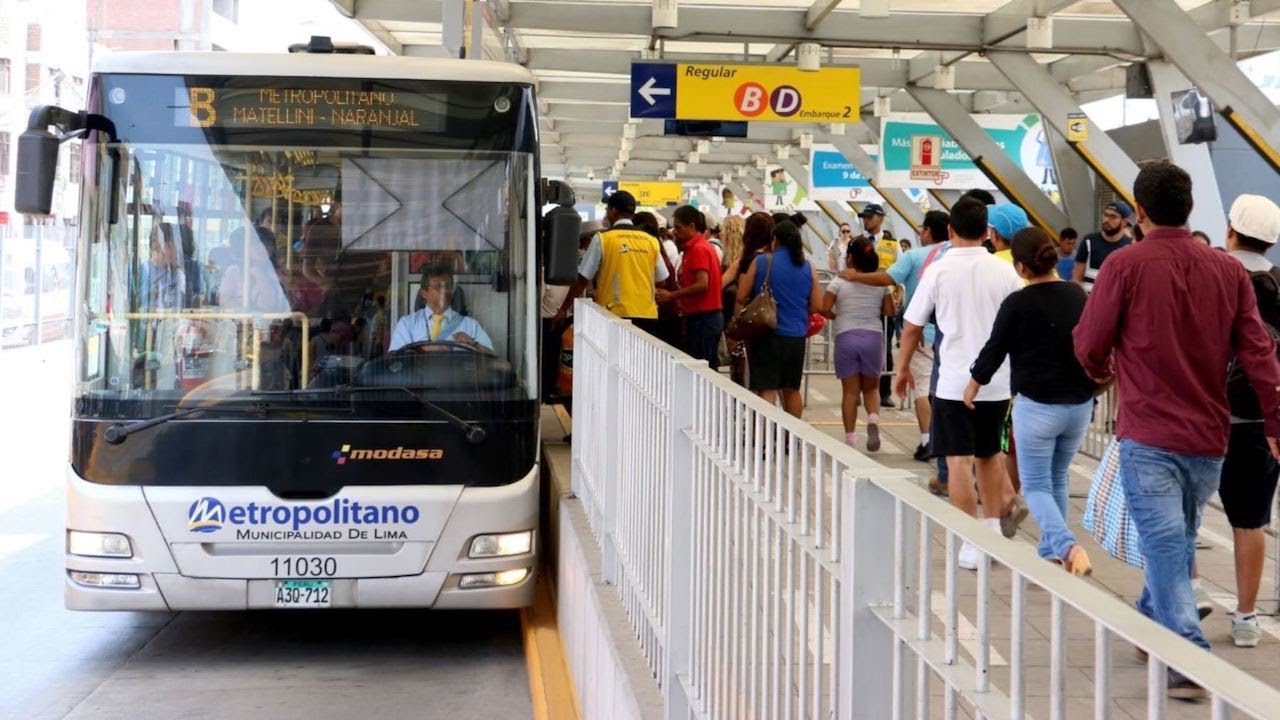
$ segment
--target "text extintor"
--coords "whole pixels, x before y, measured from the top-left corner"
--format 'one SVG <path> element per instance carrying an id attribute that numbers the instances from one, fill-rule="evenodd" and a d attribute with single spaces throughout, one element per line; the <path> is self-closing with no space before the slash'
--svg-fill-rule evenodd
<path id="1" fill-rule="evenodd" d="M 935 181 L 941 179 L 942 173 L 942 137 L 933 135 L 917 135 L 912 137 L 911 148 L 910 179 L 915 180 L 926 180 Z"/>

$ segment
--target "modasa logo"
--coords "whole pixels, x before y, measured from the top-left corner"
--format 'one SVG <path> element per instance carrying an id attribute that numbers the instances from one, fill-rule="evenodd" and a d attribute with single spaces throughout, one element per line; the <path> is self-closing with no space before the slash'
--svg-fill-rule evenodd
<path id="1" fill-rule="evenodd" d="M 188 527 L 190 531 L 205 533 L 215 532 L 222 528 L 227 519 L 226 509 L 222 502 L 214 498 L 208 497 L 201 497 L 190 506 L 188 514 Z"/>
<path id="2" fill-rule="evenodd" d="M 348 444 L 344 444 L 340 449 L 333 452 L 332 457 L 338 465 L 343 465 L 349 461 L 359 461 L 376 460 L 381 461 L 408 460 L 412 461 L 421 460 L 441 460 L 444 456 L 444 450 L 434 448 L 407 448 L 403 447 L 371 449 L 367 448 L 353 448 Z"/>

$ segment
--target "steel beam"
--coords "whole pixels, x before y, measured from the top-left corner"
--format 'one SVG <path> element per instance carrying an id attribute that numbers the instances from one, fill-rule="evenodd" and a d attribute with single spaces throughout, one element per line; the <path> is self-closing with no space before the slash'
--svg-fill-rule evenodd
<path id="1" fill-rule="evenodd" d="M 815 0 L 806 12 L 806 21 L 805 25 L 806 29 L 811 31 L 818 27 L 840 4 L 842 0 Z"/>
<path id="2" fill-rule="evenodd" d="M 1078 0 L 1013 0 L 987 14 L 984 25 L 984 38 L 989 43 L 995 43 L 1014 38 L 1025 31 L 1030 17 L 1047 17 L 1073 4 Z"/>
<path id="3" fill-rule="evenodd" d="M 1042 121 L 1063 136 L 1068 137 L 1069 115 L 1084 112 L 1068 92 L 1056 83 L 1048 71 L 1028 55 L 1016 53 L 990 52 L 988 58 L 1022 93 L 1038 111 Z M 1083 160 L 1093 168 L 1101 180 L 1131 203 L 1133 182 L 1139 172 L 1136 163 L 1104 132 L 1095 129 L 1086 140 L 1070 144 Z"/>
<path id="4" fill-rule="evenodd" d="M 859 173 L 868 178 L 873 187 L 897 212 L 912 228 L 913 232 L 923 221 L 923 214 L 904 190 L 896 188 L 885 188 L 878 186 L 875 180 L 878 176 L 878 163 L 855 142 L 847 136 L 827 134 L 824 138 L 825 142 L 834 145 Z"/>
<path id="5" fill-rule="evenodd" d="M 1181 72 L 1211 98 L 1224 116 L 1234 116 L 1232 124 L 1246 128 L 1243 133 L 1263 156 L 1275 165 L 1280 155 L 1280 111 L 1240 70 L 1234 61 L 1220 50 L 1218 46 L 1201 32 L 1200 26 L 1172 0 L 1115 0 L 1117 4 Z"/>
<path id="6" fill-rule="evenodd" d="M 1097 195 L 1092 168 L 1083 160 L 1059 132 L 1049 128 L 1047 138 L 1052 153 L 1059 190 L 1063 198 L 1063 205 L 1070 222 L 1079 230 L 1085 233 L 1090 232 L 1099 225 Z M 1053 233 L 1054 237 L 1063 228 L 1059 227 Z"/>
<path id="7" fill-rule="evenodd" d="M 925 49 L 978 52 L 985 48 L 984 14 L 894 13 L 891 17 L 868 23 L 855 11 L 833 11 L 815 31 L 807 28 L 808 10 L 765 7 L 745 12 L 729 6 L 690 6 L 680 8 L 680 28 L 659 32 L 659 36 L 679 41 L 720 40 L 727 42 L 816 42 L 826 46 Z M 564 3 L 551 0 L 512 0 L 510 25 L 516 28 L 601 34 L 615 34 L 619 28 L 649 27 L 651 19 L 649 6 L 614 3 L 590 5 L 590 12 L 566 12 Z M 1133 26 L 1122 20 L 1071 17 L 1058 19 L 1060 37 L 1072 38 L 1072 44 L 1055 47 L 1056 51 L 1089 54 L 1125 53 L 1138 56 L 1144 50 L 1141 38 Z M 945 22 L 946 33 L 921 33 L 921 28 L 933 26 Z"/>
<path id="8" fill-rule="evenodd" d="M 1005 195 L 1024 209 L 1035 224 L 1050 232 L 1067 225 L 1068 219 L 1061 209 L 1046 197 L 1039 187 L 991 138 L 947 92 L 910 86 L 907 90 L 969 155 Z"/>

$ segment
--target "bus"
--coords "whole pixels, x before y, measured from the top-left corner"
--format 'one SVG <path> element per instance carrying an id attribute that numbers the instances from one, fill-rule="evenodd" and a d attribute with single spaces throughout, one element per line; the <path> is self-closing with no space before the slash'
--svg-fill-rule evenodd
<path id="1" fill-rule="evenodd" d="M 65 603 L 73 610 L 202 610 L 282 608 L 512 608 L 530 605 L 537 573 L 539 484 L 538 298 L 542 282 L 567 284 L 575 274 L 578 222 L 568 185 L 540 178 L 534 77 L 518 64 L 408 58 L 341 51 L 322 37 L 287 54 L 119 53 L 97 61 L 85 110 L 39 107 L 19 140 L 18 210 L 47 215 L 61 142 L 83 142 L 81 220 L 76 256 L 72 446 L 67 478 Z"/>

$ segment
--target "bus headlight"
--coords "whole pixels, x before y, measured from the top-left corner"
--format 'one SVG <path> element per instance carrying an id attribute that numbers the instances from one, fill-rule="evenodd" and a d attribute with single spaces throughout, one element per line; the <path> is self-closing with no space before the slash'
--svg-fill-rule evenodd
<path id="1" fill-rule="evenodd" d="M 458 584 L 461 589 L 510 586 L 520 583 L 528 577 L 530 571 L 526 568 L 520 568 L 505 571 L 462 575 Z"/>
<path id="2" fill-rule="evenodd" d="M 87 532 L 71 530 L 68 534 L 68 553 L 75 555 L 94 557 L 129 558 L 133 556 L 129 539 L 125 535 L 117 533 L 107 533 Z"/>
<path id="3" fill-rule="evenodd" d="M 531 552 L 532 536 L 532 530 L 514 533 L 481 535 L 473 539 L 469 552 L 469 558 L 486 558 L 501 557 L 525 554 Z"/>
<path id="4" fill-rule="evenodd" d="M 140 589 L 140 580 L 138 575 L 134 574 L 106 573 L 100 573 L 69 571 L 70 578 L 76 583 L 82 586 L 97 588 Z"/>

